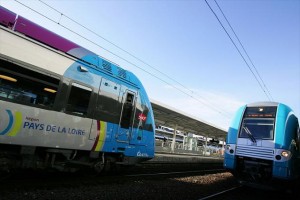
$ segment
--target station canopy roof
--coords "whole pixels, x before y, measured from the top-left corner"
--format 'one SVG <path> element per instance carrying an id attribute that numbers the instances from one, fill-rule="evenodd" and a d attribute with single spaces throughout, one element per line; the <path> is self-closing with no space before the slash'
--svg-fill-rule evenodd
<path id="1" fill-rule="evenodd" d="M 170 107 L 152 99 L 151 98 L 151 103 L 154 114 L 154 117 L 156 125 L 160 125 L 175 129 L 175 128 L 177 124 L 177 130 L 195 134 L 198 135 L 205 136 L 218 139 L 219 138 L 225 138 L 227 133 L 227 131 L 221 128 L 215 126 L 207 122 L 205 122 L 183 112 Z"/>

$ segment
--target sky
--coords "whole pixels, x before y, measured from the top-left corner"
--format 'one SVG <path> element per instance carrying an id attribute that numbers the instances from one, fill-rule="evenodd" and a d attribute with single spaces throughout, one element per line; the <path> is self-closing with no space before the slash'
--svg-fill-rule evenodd
<path id="1" fill-rule="evenodd" d="M 151 100 L 156 101 L 227 131 L 238 108 L 246 104 L 261 101 L 273 101 L 283 103 L 291 107 L 299 119 L 300 117 L 300 0 L 170 0 L 40 0 L 0 0 L 0 5 L 60 35 L 84 47 L 132 72 L 137 75 L 143 84 Z"/>

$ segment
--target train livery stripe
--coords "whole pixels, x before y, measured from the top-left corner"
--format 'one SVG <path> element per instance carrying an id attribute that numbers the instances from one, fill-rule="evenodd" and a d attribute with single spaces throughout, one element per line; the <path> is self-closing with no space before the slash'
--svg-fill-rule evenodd
<path id="1" fill-rule="evenodd" d="M 8 134 L 8 136 L 15 136 L 19 131 L 21 127 L 22 123 L 22 113 L 20 112 L 16 112 L 15 115 L 15 123 L 12 129 Z"/>
<path id="2" fill-rule="evenodd" d="M 5 135 L 11 128 L 13 124 L 14 119 L 13 118 L 12 112 L 10 110 L 6 110 L 6 111 L 8 114 L 9 118 L 9 122 L 6 128 L 1 132 L 0 131 L 0 135 Z"/>
<path id="3" fill-rule="evenodd" d="M 100 130 L 100 121 L 96 121 L 97 125 L 97 134 L 93 147 L 92 146 L 92 151 L 95 151 L 96 148 L 99 140 Z"/>
<path id="4" fill-rule="evenodd" d="M 94 151 L 101 151 L 105 142 L 106 134 L 107 123 L 102 121 L 97 121 L 97 135 L 95 143 L 92 149 Z"/>

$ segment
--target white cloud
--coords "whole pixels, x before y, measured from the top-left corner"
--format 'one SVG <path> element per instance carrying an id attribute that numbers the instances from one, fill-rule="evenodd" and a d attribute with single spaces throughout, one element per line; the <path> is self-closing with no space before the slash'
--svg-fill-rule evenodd
<path id="1" fill-rule="evenodd" d="M 195 89 L 191 89 L 190 91 L 185 90 L 187 94 L 185 95 L 172 87 L 168 85 L 160 88 L 160 92 L 156 91 L 156 95 L 153 99 L 157 101 L 167 105 L 192 116 L 202 121 L 207 122 L 211 124 L 224 129 L 227 130 L 232 119 L 235 113 L 239 107 L 245 104 L 245 103 L 236 99 L 230 94 L 220 93 L 212 91 L 208 91 Z M 190 94 L 190 96 L 187 95 Z"/>

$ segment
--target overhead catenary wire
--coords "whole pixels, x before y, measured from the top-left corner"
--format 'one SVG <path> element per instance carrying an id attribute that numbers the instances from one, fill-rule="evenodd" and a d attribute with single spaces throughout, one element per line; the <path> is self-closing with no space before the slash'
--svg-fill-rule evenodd
<path id="1" fill-rule="evenodd" d="M 193 91 L 189 89 L 185 86 L 165 73 L 164 73 L 146 62 L 139 58 L 134 55 L 128 51 L 112 42 L 102 36 L 89 28 L 83 25 L 71 18 L 66 15 L 65 15 L 53 7 L 41 0 L 38 0 L 42 3 L 60 14 L 60 15 L 65 17 L 74 23 L 92 33 L 98 37 L 104 40 L 110 44 L 126 53 L 134 58 L 139 61 L 153 69 L 158 72 L 162 74 L 178 84 L 187 90 L 193 92 Z"/>
<path id="2" fill-rule="evenodd" d="M 50 7 L 61 15 L 58 22 L 52 19 L 44 14 L 36 10 L 17 0 L 15 0 L 16 2 L 29 9 L 47 19 L 52 22 L 57 24 L 67 30 L 80 37 L 94 45 L 104 50 L 122 60 L 141 70 L 146 73 L 152 76 L 166 84 L 186 95 L 200 103 L 208 107 L 228 119 L 230 119 L 229 115 L 224 113 L 224 111 L 221 112 L 220 109 L 217 109 L 216 106 L 212 106 L 199 99 L 187 92 L 178 87 L 173 85 L 165 80 L 150 72 L 146 70 L 134 63 L 120 56 L 106 48 L 93 41 L 82 35 L 69 28 L 61 23 L 61 17 L 65 17 L 80 26 L 91 32 L 97 36 L 103 39 L 116 47 L 130 55 L 141 62 L 154 69 L 160 73 L 166 76 L 170 79 L 176 82 L 187 90 L 191 91 L 193 94 L 193 91 L 187 88 L 177 81 L 158 70 L 153 67 L 137 57 L 125 50 L 111 42 L 100 35 L 91 30 L 72 19 L 57 10 L 57 9 Z M 43 3 L 49 7 L 49 5 L 39 0 L 39 1 Z"/>
<path id="3" fill-rule="evenodd" d="M 244 47 L 244 46 L 237 35 L 230 23 L 226 16 L 225 15 L 223 11 L 219 5 L 216 0 L 214 0 L 216 4 L 221 12 L 226 21 L 234 34 L 242 48 L 245 53 L 247 57 L 251 63 L 259 78 L 267 92 L 273 102 L 273 98 L 270 92 L 262 78 L 259 73 L 252 60 Z"/>
<path id="4" fill-rule="evenodd" d="M 223 29 L 226 33 L 230 40 L 232 42 L 239 54 L 242 58 L 250 71 L 256 80 L 262 90 L 265 94 L 269 101 L 271 101 L 271 99 L 267 93 L 266 92 L 263 86 L 262 85 L 262 84 L 257 77 L 253 71 L 245 58 L 238 47 L 237 46 L 228 32 L 221 21 L 218 16 L 207 1 L 208 0 L 205 0 L 206 4 L 207 4 L 211 11 L 217 19 L 219 23 Z"/>
<path id="5" fill-rule="evenodd" d="M 198 96 L 206 101 L 208 100 L 201 96 L 200 96 L 197 94 L 192 90 L 188 88 L 178 81 L 173 78 L 167 74 L 159 70 L 155 67 L 151 65 L 145 61 L 139 58 L 123 48 L 110 41 L 94 31 L 89 28 L 85 26 L 73 19 L 64 14 L 60 11 L 41 0 L 38 0 L 42 3 L 51 9 L 60 14 L 60 18 L 59 21 L 60 21 L 62 16 L 66 17 L 68 19 L 79 26 L 85 29 L 91 33 L 107 42 L 120 50 L 126 53 L 135 59 L 154 70 L 158 72 L 182 87 L 183 88 L 191 93 L 191 94 L 192 95 L 188 94 L 187 95 L 195 99 L 197 98 L 193 96 Z M 221 110 L 222 112 L 219 113 L 223 113 L 229 117 L 229 113 L 220 108 L 217 108 L 217 110 Z M 203 105 L 210 106 L 208 105 L 202 101 L 200 103 L 205 104 Z M 177 89 L 176 87 L 173 88 Z"/>

